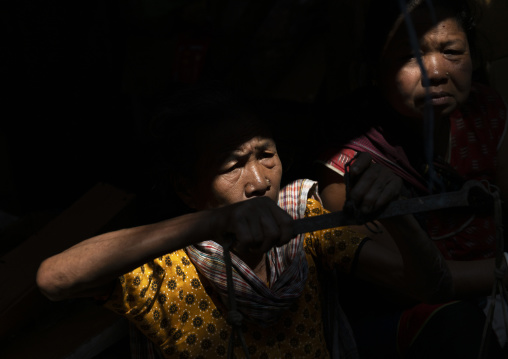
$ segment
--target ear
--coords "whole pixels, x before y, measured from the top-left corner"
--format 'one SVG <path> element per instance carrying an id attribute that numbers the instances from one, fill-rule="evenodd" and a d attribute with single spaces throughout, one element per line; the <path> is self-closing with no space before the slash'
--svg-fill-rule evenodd
<path id="1" fill-rule="evenodd" d="M 179 177 L 172 180 L 175 191 L 179 197 L 186 205 L 192 209 L 196 209 L 197 205 L 197 202 L 195 198 L 195 191 L 193 190 L 193 186 L 190 185 L 188 181 L 181 177 Z"/>

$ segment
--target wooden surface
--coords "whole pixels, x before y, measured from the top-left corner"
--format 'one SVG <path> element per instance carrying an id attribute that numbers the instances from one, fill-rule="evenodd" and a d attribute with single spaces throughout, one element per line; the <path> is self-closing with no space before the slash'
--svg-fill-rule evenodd
<path id="1" fill-rule="evenodd" d="M 35 282 L 36 272 L 42 260 L 69 247 L 82 240 L 109 230 L 133 224 L 134 196 L 107 184 L 99 183 L 37 233 L 0 258 L 0 358 L 67 358 L 74 352 L 81 353 L 79 358 L 91 358 L 95 351 L 113 343 L 126 333 L 126 324 L 122 319 L 106 310 L 93 301 L 87 299 L 58 302 L 51 302 L 40 293 Z"/>

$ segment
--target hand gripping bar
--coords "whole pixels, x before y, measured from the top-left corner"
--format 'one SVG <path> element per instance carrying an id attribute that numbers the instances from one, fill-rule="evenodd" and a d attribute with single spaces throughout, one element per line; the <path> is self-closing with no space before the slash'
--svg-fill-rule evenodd
<path id="1" fill-rule="evenodd" d="M 408 199 L 402 199 L 391 202 L 381 210 L 368 216 L 342 211 L 334 212 L 318 216 L 295 220 L 293 224 L 293 233 L 295 236 L 301 233 L 305 233 L 325 229 L 349 225 L 360 225 L 374 220 L 409 214 L 424 212 L 445 208 L 468 207 L 476 213 L 484 213 L 493 209 L 493 197 L 478 180 L 468 180 L 460 190 L 451 192 L 442 193 Z"/>

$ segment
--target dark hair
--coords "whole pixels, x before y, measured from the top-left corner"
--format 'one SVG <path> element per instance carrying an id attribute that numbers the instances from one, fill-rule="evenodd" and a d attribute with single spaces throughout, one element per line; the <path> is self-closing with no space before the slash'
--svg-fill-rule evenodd
<path id="1" fill-rule="evenodd" d="M 192 181 L 196 176 L 195 167 L 200 157 L 216 139 L 209 137 L 213 134 L 224 132 L 223 140 L 237 142 L 243 139 L 238 132 L 229 135 L 228 128 L 231 123 L 241 124 L 245 131 L 251 134 L 255 131 L 269 133 L 267 123 L 262 120 L 262 114 L 257 101 L 248 98 L 242 91 L 217 83 L 201 84 L 176 92 L 169 96 L 159 105 L 151 122 L 150 129 L 161 162 L 161 166 L 166 168 L 171 179 L 177 176 Z"/>
<path id="2" fill-rule="evenodd" d="M 362 55 L 363 60 L 369 67 L 373 67 L 379 60 L 388 37 L 396 22 L 402 14 L 398 0 L 370 0 L 366 17 Z M 453 14 L 465 32 L 470 46 L 471 51 L 475 51 L 476 33 L 476 27 L 481 11 L 480 5 L 477 1 L 471 0 L 404 0 L 409 14 L 416 9 L 422 7 L 426 7 L 430 9 L 443 9 Z"/>

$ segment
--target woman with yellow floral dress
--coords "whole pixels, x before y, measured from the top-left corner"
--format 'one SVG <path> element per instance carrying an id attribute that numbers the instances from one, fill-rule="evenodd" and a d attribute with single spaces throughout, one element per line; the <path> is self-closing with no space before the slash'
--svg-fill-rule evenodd
<path id="1" fill-rule="evenodd" d="M 81 296 L 105 297 L 105 306 L 126 317 L 157 346 L 166 358 L 204 358 L 228 356 L 228 341 L 232 334 L 230 298 L 232 289 L 240 318 L 245 346 L 237 339 L 232 346 L 235 357 L 269 358 L 336 357 L 356 358 L 357 351 L 345 317 L 337 303 L 329 300 L 335 293 L 335 280 L 327 280 L 327 274 L 337 269 L 346 272 L 354 271 L 358 249 L 372 244 L 365 236 L 343 227 L 293 235 L 293 224 L 296 219 L 321 215 L 327 211 L 322 208 L 315 181 L 298 179 L 281 189 L 282 167 L 275 143 L 266 125 L 239 101 L 231 101 L 220 92 L 198 92 L 183 93 L 164 111 L 156 125 L 163 154 L 167 154 L 173 172 L 172 183 L 185 204 L 196 211 L 164 221 L 107 233 L 88 239 L 44 261 L 39 268 L 37 282 L 42 292 L 52 300 Z M 386 220 L 385 225 L 392 233 L 408 263 L 404 274 L 421 284 L 421 290 L 446 296 L 449 291 L 449 272 L 438 252 L 410 216 Z M 361 186 L 364 178 L 379 178 L 385 185 L 381 191 L 398 192 L 401 180 L 380 166 L 372 165 L 370 157 L 358 158 L 351 171 L 358 174 L 355 186 Z M 231 238 L 228 233 L 235 237 L 230 250 L 233 288 L 228 286 L 223 248 Z"/>

